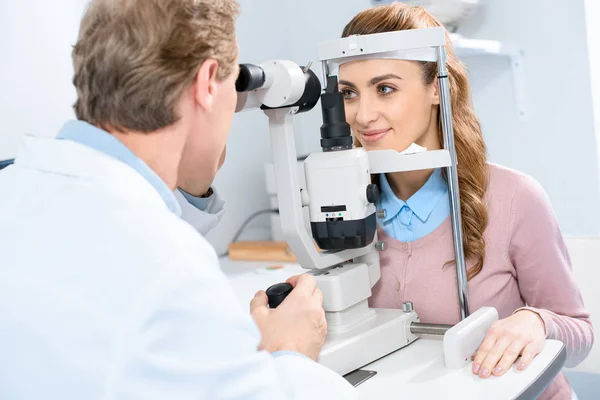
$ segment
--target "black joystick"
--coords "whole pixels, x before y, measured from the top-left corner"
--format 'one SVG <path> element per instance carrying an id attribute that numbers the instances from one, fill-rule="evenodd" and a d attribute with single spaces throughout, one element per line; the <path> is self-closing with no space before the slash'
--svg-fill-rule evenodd
<path id="1" fill-rule="evenodd" d="M 282 303 L 288 294 L 292 291 L 293 287 L 290 283 L 279 283 L 271 286 L 265 291 L 268 297 L 268 303 L 270 308 L 275 308 Z"/>

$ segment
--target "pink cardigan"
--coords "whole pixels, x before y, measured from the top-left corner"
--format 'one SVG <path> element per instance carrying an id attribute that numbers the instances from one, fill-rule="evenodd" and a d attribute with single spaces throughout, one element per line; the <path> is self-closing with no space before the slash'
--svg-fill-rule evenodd
<path id="1" fill-rule="evenodd" d="M 566 366 L 575 366 L 587 356 L 592 346 L 594 337 L 592 325 L 573 274 L 567 249 L 548 198 L 541 186 L 532 177 L 489 163 L 490 180 L 485 198 L 489 223 L 484 235 L 486 252 L 482 271 L 468 283 L 469 299 L 471 312 L 485 306 L 496 307 L 501 318 L 507 317 L 520 308 L 527 307 L 539 313 L 545 324 L 547 337 L 564 342 L 567 352 Z M 443 266 L 454 257 L 449 217 L 442 225 L 425 237 L 409 243 L 401 242 L 389 237 L 379 228 L 379 237 L 387 243 L 387 249 L 381 255 L 382 279 L 374 286 L 370 306 L 386 308 L 401 308 L 403 301 L 412 301 L 422 323 L 456 324 L 459 320 L 459 311 L 455 267 L 453 263 Z M 571 399 L 571 388 L 561 373 L 544 393 L 542 399 Z"/>

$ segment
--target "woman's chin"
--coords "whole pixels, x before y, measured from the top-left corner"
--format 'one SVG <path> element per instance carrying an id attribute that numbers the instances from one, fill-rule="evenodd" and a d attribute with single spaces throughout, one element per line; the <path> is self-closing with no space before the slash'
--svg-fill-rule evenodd
<path id="1" fill-rule="evenodd" d="M 366 151 L 381 150 L 386 150 L 390 148 L 384 146 L 381 142 L 364 142 L 360 144 L 362 145 L 362 146 Z"/>

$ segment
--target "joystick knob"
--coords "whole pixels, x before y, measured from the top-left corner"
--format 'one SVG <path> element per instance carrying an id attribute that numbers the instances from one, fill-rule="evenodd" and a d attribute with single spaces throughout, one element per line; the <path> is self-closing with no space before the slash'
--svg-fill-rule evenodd
<path id="1" fill-rule="evenodd" d="M 282 303 L 288 294 L 292 291 L 293 287 L 290 283 L 278 283 L 269 287 L 266 291 L 268 298 L 268 303 L 270 308 L 275 308 Z"/>

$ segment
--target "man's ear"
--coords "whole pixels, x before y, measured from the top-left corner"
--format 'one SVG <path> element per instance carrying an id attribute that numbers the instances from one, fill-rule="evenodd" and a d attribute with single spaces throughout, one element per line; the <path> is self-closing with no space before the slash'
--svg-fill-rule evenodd
<path id="1" fill-rule="evenodd" d="M 195 101 L 206 111 L 211 111 L 213 106 L 217 87 L 217 76 L 219 65 L 217 61 L 213 59 L 206 59 L 201 65 L 196 75 L 194 82 L 194 93 Z"/>
<path id="2" fill-rule="evenodd" d="M 432 104 L 435 105 L 440 105 L 440 98 L 439 81 L 437 77 L 437 75 L 431 85 L 432 95 Z"/>

